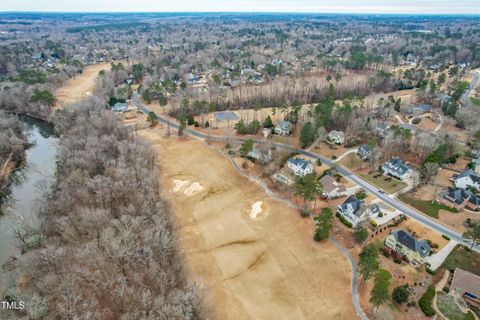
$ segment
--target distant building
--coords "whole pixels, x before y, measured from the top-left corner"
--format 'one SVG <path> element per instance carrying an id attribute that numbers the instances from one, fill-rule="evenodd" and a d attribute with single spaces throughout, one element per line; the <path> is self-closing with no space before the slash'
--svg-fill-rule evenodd
<path id="1" fill-rule="evenodd" d="M 390 128 L 390 126 L 383 122 L 379 122 L 373 129 L 374 133 L 380 137 L 385 137 L 387 134 L 387 132 Z"/>
<path id="2" fill-rule="evenodd" d="M 454 175 L 452 178 L 453 184 L 454 182 L 455 187 L 459 188 L 466 189 L 470 187 L 475 189 L 480 190 L 480 177 L 477 173 L 470 169 L 468 169 L 457 175 Z"/>
<path id="3" fill-rule="evenodd" d="M 385 174 L 389 175 L 402 181 L 406 180 L 410 175 L 412 171 L 412 169 L 406 165 L 406 164 L 401 158 L 397 157 L 396 157 L 386 162 L 382 165 L 382 169 L 384 173 Z"/>
<path id="4" fill-rule="evenodd" d="M 413 114 L 416 115 L 420 115 L 431 112 L 432 108 L 432 106 L 427 104 L 423 104 L 425 105 L 417 105 L 413 106 L 412 111 Z"/>
<path id="5" fill-rule="evenodd" d="M 460 210 L 466 207 L 471 210 L 476 210 L 480 209 L 480 198 L 472 192 L 468 190 L 459 188 L 455 188 L 449 187 L 446 191 L 439 193 L 436 199 L 438 202 L 447 206 L 455 209 Z"/>
<path id="6" fill-rule="evenodd" d="M 302 158 L 290 158 L 287 162 L 287 164 L 288 168 L 292 170 L 295 175 L 300 176 L 305 176 L 305 175 L 313 173 L 313 163 L 310 161 L 306 160 Z"/>
<path id="7" fill-rule="evenodd" d="M 405 257 L 408 261 L 414 265 L 421 265 L 425 262 L 425 258 L 429 256 L 431 249 L 426 240 L 418 240 L 413 237 L 409 232 L 402 230 L 395 230 L 386 238 L 385 245 L 392 250 L 401 255 Z"/>
<path id="8" fill-rule="evenodd" d="M 118 113 L 122 113 L 128 111 L 128 105 L 127 103 L 117 102 L 111 108 L 112 111 Z"/>
<path id="9" fill-rule="evenodd" d="M 247 156 L 261 161 L 265 163 L 267 163 L 271 161 L 272 159 L 272 153 L 271 149 L 266 150 L 262 150 L 254 147 L 252 151 L 248 153 L 248 155 Z"/>
<path id="10" fill-rule="evenodd" d="M 464 299 L 466 303 L 471 305 L 476 308 L 480 307 L 480 277 L 474 274 L 456 267 L 450 288 L 450 294 L 455 295 L 459 295 Z"/>
<path id="11" fill-rule="evenodd" d="M 366 144 L 359 147 L 357 153 L 362 160 L 366 160 L 370 158 L 371 154 L 371 151 L 368 145 L 367 146 Z"/>
<path id="12" fill-rule="evenodd" d="M 320 180 L 321 185 L 322 183 L 323 189 L 323 195 L 325 198 L 332 199 L 347 195 L 347 191 L 345 185 L 338 182 L 335 179 L 328 175 L 324 175 Z"/>
<path id="13" fill-rule="evenodd" d="M 364 204 L 363 200 L 358 200 L 354 195 L 350 195 L 341 205 L 337 206 L 337 213 L 339 214 L 354 226 L 356 226 L 360 223 L 364 221 L 368 218 L 377 218 L 381 211 L 377 204 L 372 204 L 368 206 Z"/>
<path id="14" fill-rule="evenodd" d="M 274 129 L 274 132 L 279 135 L 286 136 L 286 135 L 290 135 L 292 128 L 292 124 L 288 121 L 281 121 L 279 122 L 278 122 Z"/>
<path id="15" fill-rule="evenodd" d="M 333 130 L 331 131 L 330 131 L 327 137 L 327 139 L 331 142 L 339 145 L 344 143 L 345 139 L 345 135 L 343 131 L 339 131 Z"/>

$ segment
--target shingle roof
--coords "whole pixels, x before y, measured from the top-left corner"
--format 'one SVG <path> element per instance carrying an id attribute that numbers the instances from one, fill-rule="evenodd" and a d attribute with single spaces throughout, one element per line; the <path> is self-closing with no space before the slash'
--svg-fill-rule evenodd
<path id="1" fill-rule="evenodd" d="M 472 181 L 476 183 L 480 183 L 480 176 L 472 170 L 471 169 L 467 169 L 469 170 L 466 170 L 454 177 L 454 180 L 457 180 L 466 177 L 470 177 Z"/>
<path id="2" fill-rule="evenodd" d="M 332 192 L 337 189 L 341 192 L 347 191 L 344 185 L 343 184 L 337 183 L 335 179 L 328 175 L 326 175 L 320 179 L 320 181 L 322 185 L 324 190 L 328 193 Z"/>
<path id="3" fill-rule="evenodd" d="M 393 232 L 392 233 L 392 234 L 398 242 L 412 250 L 418 252 L 422 258 L 428 255 L 431 250 L 428 244 L 425 240 L 418 240 L 413 237 L 409 232 L 402 230 L 397 230 Z"/>
<path id="4" fill-rule="evenodd" d="M 463 270 L 459 268 L 456 268 L 452 282 L 452 287 L 456 287 L 460 288 L 464 291 L 474 295 L 480 298 L 480 277 L 467 271 Z"/>
<path id="5" fill-rule="evenodd" d="M 302 158 L 291 158 L 287 161 L 290 163 L 298 167 L 301 167 L 303 171 L 304 170 L 307 169 L 311 162 L 306 160 Z"/>
<path id="6" fill-rule="evenodd" d="M 351 195 L 346 199 L 344 203 L 340 205 L 341 210 L 344 211 L 348 211 L 355 215 L 355 216 L 360 217 L 366 209 L 366 208 L 363 202 L 359 200 L 353 195 Z"/>
<path id="7" fill-rule="evenodd" d="M 410 169 L 401 158 L 397 157 L 395 157 L 388 161 L 384 164 L 386 166 L 391 170 L 395 172 L 397 175 L 402 176 L 410 170 Z"/>

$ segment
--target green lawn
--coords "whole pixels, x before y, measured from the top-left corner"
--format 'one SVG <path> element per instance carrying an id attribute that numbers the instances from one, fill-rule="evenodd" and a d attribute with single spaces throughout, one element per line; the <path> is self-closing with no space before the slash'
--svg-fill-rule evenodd
<path id="1" fill-rule="evenodd" d="M 374 179 L 373 175 L 355 172 L 370 183 L 374 185 L 388 193 L 394 193 L 403 189 L 409 186 L 405 183 L 390 177 L 384 176 L 380 176 Z M 365 169 L 368 165 L 361 160 L 357 154 L 350 154 L 340 161 L 341 164 L 353 171 L 360 169 L 363 165 Z"/>
<path id="2" fill-rule="evenodd" d="M 441 313 L 445 316 L 450 320 L 465 320 L 474 319 L 473 314 L 467 315 L 469 314 L 464 314 L 455 302 L 454 297 L 450 295 L 443 292 L 439 292 L 437 296 L 437 306 Z"/>
<path id="3" fill-rule="evenodd" d="M 370 183 L 378 187 L 388 193 L 394 193 L 398 191 L 402 190 L 408 186 L 406 183 L 397 180 L 393 178 L 381 175 L 379 177 L 375 178 L 371 175 L 364 174 L 360 174 L 361 177 L 366 180 Z"/>
<path id="4" fill-rule="evenodd" d="M 446 210 L 453 213 L 459 212 L 456 210 L 436 202 L 420 200 L 421 199 L 416 199 L 407 194 L 399 194 L 399 199 L 420 211 L 430 216 L 435 218 L 439 218 L 439 210 Z"/>
<path id="5" fill-rule="evenodd" d="M 470 97 L 471 102 L 475 105 L 478 106 L 480 106 L 480 98 Z"/>
<path id="6" fill-rule="evenodd" d="M 457 267 L 470 272 L 476 274 L 480 276 L 480 254 L 472 251 L 468 251 L 462 246 L 457 246 L 454 251 L 452 251 L 444 262 L 442 266 L 449 270 L 453 270 Z"/>

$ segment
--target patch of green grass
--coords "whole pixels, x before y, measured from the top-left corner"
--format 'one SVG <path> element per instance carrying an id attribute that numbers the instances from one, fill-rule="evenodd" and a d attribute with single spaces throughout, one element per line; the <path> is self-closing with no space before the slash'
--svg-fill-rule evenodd
<path id="1" fill-rule="evenodd" d="M 480 276 L 480 254 L 473 251 L 468 251 L 462 246 L 457 246 L 449 255 L 442 266 L 448 270 L 453 270 L 457 267 L 477 275 Z"/>
<path id="2" fill-rule="evenodd" d="M 439 210 L 445 210 L 454 213 L 458 213 L 458 210 L 443 205 L 436 202 L 422 200 L 414 198 L 407 194 L 399 195 L 399 199 L 420 211 L 430 216 L 439 219 Z"/>
<path id="3" fill-rule="evenodd" d="M 470 97 L 471 102 L 475 105 L 478 106 L 480 106 L 480 98 Z"/>
<path id="4" fill-rule="evenodd" d="M 437 296 L 437 306 L 441 313 L 445 316 L 450 320 L 465 320 L 470 319 L 469 315 L 462 312 L 462 311 L 455 302 L 454 297 L 450 295 L 446 294 L 440 291 Z"/>
<path id="5" fill-rule="evenodd" d="M 366 180 L 370 183 L 378 187 L 388 193 L 394 193 L 398 191 L 402 190 L 408 186 L 406 183 L 402 182 L 390 177 L 381 175 L 375 178 L 371 175 L 364 174 L 360 174 L 361 177 Z"/>

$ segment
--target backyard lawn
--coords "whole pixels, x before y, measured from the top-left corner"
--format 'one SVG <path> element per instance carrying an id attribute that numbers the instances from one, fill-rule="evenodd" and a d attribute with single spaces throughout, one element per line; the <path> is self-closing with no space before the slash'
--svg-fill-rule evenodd
<path id="1" fill-rule="evenodd" d="M 439 210 L 445 210 L 454 213 L 458 213 L 457 209 L 453 209 L 444 205 L 428 200 L 427 201 L 414 198 L 410 195 L 406 194 L 401 194 L 398 198 L 405 203 L 406 203 L 429 216 L 439 219 Z"/>
<path id="2" fill-rule="evenodd" d="M 443 266 L 448 270 L 453 270 L 457 267 L 470 272 L 476 274 L 480 276 L 480 254 L 476 253 L 472 251 L 468 251 L 462 246 L 457 246 L 454 251 L 451 252 L 443 264 Z"/>

